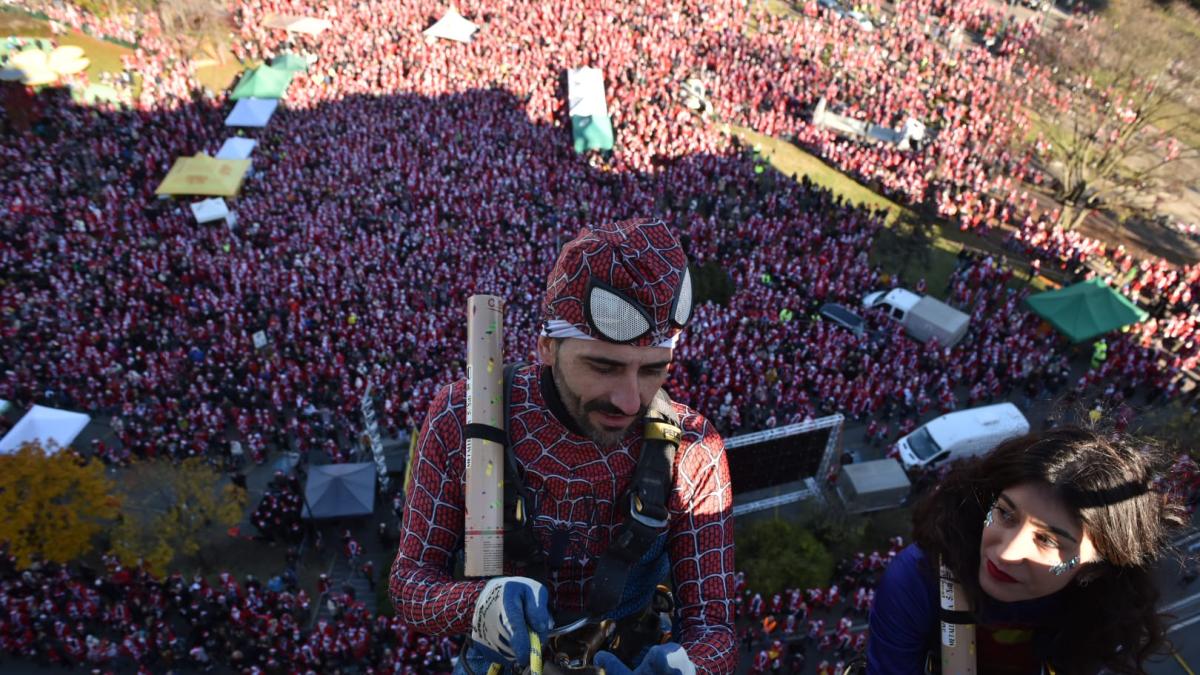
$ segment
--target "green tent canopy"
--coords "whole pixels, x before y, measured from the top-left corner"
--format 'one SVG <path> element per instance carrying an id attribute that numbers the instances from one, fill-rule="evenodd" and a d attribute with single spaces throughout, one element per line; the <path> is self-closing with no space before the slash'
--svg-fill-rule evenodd
<path id="1" fill-rule="evenodd" d="M 300 72 L 307 71 L 308 67 L 308 62 L 302 57 L 293 53 L 284 53 L 274 58 L 271 63 L 272 67 L 279 70 L 285 70 L 291 72 Z"/>
<path id="2" fill-rule="evenodd" d="M 282 98 L 293 76 L 291 71 L 281 69 L 268 66 L 261 66 L 242 77 L 231 96 L 231 100 L 240 100 L 245 98 L 276 99 Z"/>
<path id="3" fill-rule="evenodd" d="M 1051 324 L 1075 343 L 1084 342 L 1125 326 L 1145 320 L 1148 315 L 1131 301 L 1111 288 L 1099 279 L 1092 279 L 1068 287 L 1031 296 L 1025 301 L 1028 307 Z"/>
<path id="4" fill-rule="evenodd" d="M 574 149 L 578 154 L 591 150 L 612 150 L 614 143 L 614 134 L 610 118 L 606 115 L 595 115 L 591 116 L 571 116 Z"/>

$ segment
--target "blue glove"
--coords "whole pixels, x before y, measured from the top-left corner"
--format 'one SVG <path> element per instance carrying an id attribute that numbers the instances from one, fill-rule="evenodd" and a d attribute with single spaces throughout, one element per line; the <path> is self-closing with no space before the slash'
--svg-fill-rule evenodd
<path id="1" fill-rule="evenodd" d="M 614 655 L 605 651 L 598 652 L 592 660 L 595 666 L 604 670 L 606 675 L 695 675 L 696 668 L 681 645 L 670 642 L 651 648 L 636 669 L 632 671 Z"/>
<path id="2" fill-rule="evenodd" d="M 531 645 L 529 637 L 530 630 L 536 632 L 544 644 L 553 625 L 548 606 L 548 592 L 543 585 L 531 579 L 520 577 L 496 577 L 487 582 L 477 601 L 472 621 L 471 639 L 485 655 L 494 660 L 516 662 L 524 665 L 529 662 Z"/>

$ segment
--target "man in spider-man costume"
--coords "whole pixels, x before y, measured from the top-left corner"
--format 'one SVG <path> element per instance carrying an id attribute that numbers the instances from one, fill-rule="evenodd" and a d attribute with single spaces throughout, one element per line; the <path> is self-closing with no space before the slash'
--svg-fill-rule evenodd
<path id="1" fill-rule="evenodd" d="M 529 631 L 546 638 L 555 619 L 584 611 L 597 563 L 630 511 L 624 498 L 643 447 L 643 418 L 667 377 L 675 345 L 692 313 L 692 291 L 686 256 L 671 230 L 659 221 L 629 221 L 586 228 L 562 250 L 550 277 L 542 307 L 544 322 L 537 346 L 540 363 L 515 370 L 512 380 L 509 422 L 510 447 L 531 498 L 529 515 L 534 537 L 545 553 L 545 580 L 522 578 L 506 560 L 506 576 L 488 580 L 453 581 L 450 570 L 454 554 L 463 545 L 465 380 L 441 388 L 431 406 L 417 447 L 403 519 L 403 533 L 391 577 L 391 599 L 405 621 L 419 631 L 434 635 L 470 633 L 470 646 L 457 670 L 485 674 L 492 662 L 519 671 L 529 664 Z M 676 605 L 670 641 L 641 651 L 629 664 L 602 650 L 593 663 L 611 675 L 733 673 L 737 656 L 732 621 L 733 572 L 732 493 L 723 443 L 713 425 L 685 405 L 670 403 L 682 432 L 671 470 L 664 529 L 642 557 L 632 563 L 616 608 L 606 616 L 616 620 L 644 611 L 662 581 L 672 586 Z"/>

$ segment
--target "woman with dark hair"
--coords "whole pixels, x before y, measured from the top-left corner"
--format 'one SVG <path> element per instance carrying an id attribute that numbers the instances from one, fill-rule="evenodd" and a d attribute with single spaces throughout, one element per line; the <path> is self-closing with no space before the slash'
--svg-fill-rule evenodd
<path id="1" fill-rule="evenodd" d="M 917 505 L 914 514 L 914 544 L 901 551 L 882 579 L 871 614 L 867 658 L 869 675 L 918 675 L 939 670 L 938 563 L 942 562 L 962 585 L 976 629 L 977 672 L 983 675 L 1094 674 L 1105 668 L 1114 673 L 1141 674 L 1145 660 L 1165 644 L 1165 626 L 1156 609 L 1159 594 L 1152 577 L 1153 565 L 1167 550 L 1172 529 L 1184 525 L 1183 508 L 1150 487 L 1161 464 L 1159 451 L 1070 426 L 1004 442 L 988 454 L 955 466 L 937 488 Z"/>

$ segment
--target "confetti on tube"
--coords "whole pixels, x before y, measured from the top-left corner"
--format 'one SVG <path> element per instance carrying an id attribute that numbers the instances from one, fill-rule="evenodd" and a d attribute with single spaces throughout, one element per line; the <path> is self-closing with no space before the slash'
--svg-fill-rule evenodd
<path id="1" fill-rule="evenodd" d="M 466 415 L 465 488 L 465 549 L 464 574 L 470 577 L 489 577 L 503 574 L 503 489 L 504 463 L 503 338 L 504 301 L 500 297 L 489 295 L 474 295 L 469 298 L 467 311 L 468 327 Z"/>
<path id="2" fill-rule="evenodd" d="M 942 673 L 958 675 L 973 675 L 977 674 L 976 653 L 976 628 L 969 614 L 970 610 L 962 586 L 955 579 L 952 572 L 942 563 L 940 567 L 939 595 L 942 618 L 941 623 L 941 643 Z"/>

